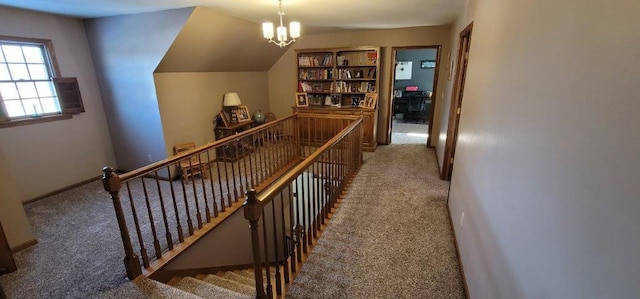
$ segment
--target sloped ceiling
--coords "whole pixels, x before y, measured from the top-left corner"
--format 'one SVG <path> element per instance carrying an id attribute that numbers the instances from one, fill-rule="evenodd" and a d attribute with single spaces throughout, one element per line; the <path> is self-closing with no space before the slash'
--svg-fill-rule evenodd
<path id="1" fill-rule="evenodd" d="M 204 7 L 196 7 L 190 17 L 156 69 L 157 73 L 168 72 L 231 72 L 268 71 L 272 66 L 286 50 L 272 44 L 268 44 L 261 34 L 261 25 L 220 13 L 212 9 Z"/>

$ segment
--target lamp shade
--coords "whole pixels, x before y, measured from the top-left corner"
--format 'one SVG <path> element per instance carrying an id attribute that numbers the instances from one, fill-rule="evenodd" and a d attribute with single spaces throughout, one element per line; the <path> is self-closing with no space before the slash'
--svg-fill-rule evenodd
<path id="1" fill-rule="evenodd" d="M 273 23 L 269 22 L 266 22 L 262 24 L 263 30 L 263 34 L 264 38 L 268 39 L 272 39 L 274 36 L 274 32 Z"/>
<path id="2" fill-rule="evenodd" d="M 290 22 L 289 26 L 290 32 L 290 36 L 295 39 L 300 37 L 301 30 L 301 26 L 299 22 Z"/>
<path id="3" fill-rule="evenodd" d="M 226 93 L 225 93 L 223 101 L 223 106 L 236 106 L 241 105 L 241 101 L 237 93 L 238 92 L 228 92 Z"/>

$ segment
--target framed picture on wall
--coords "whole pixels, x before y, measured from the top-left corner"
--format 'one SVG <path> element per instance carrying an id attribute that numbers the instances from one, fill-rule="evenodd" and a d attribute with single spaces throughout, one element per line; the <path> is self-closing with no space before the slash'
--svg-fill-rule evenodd
<path id="1" fill-rule="evenodd" d="M 436 61 L 434 60 L 421 60 L 421 64 L 420 65 L 421 69 L 434 69 L 436 65 Z"/>

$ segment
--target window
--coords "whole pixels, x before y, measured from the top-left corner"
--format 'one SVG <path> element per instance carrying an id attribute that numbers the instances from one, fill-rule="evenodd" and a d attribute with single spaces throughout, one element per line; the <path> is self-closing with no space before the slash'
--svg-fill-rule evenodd
<path id="1" fill-rule="evenodd" d="M 55 117 L 69 112 L 65 111 L 66 99 L 62 99 L 56 82 L 61 81 L 53 50 L 51 41 L 49 40 L 0 36 L 0 122 L 23 122 L 28 124 L 30 120 Z M 81 112 L 85 109 L 77 109 L 70 113 Z M 77 81 L 73 81 L 77 91 Z M 78 92 L 75 96 L 81 101 Z M 70 88 L 65 85 L 66 90 Z"/>

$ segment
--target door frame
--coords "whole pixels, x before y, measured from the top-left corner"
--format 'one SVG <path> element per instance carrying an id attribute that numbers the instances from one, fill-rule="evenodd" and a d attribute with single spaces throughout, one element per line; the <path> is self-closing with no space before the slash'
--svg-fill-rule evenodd
<path id="1" fill-rule="evenodd" d="M 443 166 L 440 179 L 447 180 L 451 179 L 457 141 L 462 102 L 464 94 L 464 88 L 469 55 L 473 23 L 472 22 L 460 32 L 457 58 L 456 63 L 454 84 L 449 113 L 448 126 L 443 158 Z"/>
<path id="2" fill-rule="evenodd" d="M 389 92 L 388 97 L 387 122 L 388 124 L 387 129 L 386 144 L 391 144 L 393 105 L 393 95 L 394 91 L 393 89 L 395 81 L 395 68 L 397 51 L 402 50 L 434 49 L 436 49 L 436 66 L 434 72 L 434 79 L 432 91 L 430 118 L 428 125 L 428 134 L 426 146 L 429 148 L 435 148 L 431 144 L 433 128 L 433 120 L 436 101 L 437 87 L 440 67 L 441 63 L 440 62 L 442 47 L 442 45 L 426 45 L 423 46 L 392 47 L 390 69 L 390 80 L 388 83 L 388 88 Z"/>

